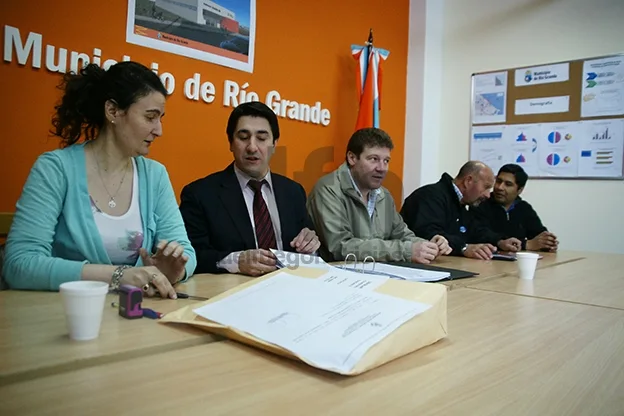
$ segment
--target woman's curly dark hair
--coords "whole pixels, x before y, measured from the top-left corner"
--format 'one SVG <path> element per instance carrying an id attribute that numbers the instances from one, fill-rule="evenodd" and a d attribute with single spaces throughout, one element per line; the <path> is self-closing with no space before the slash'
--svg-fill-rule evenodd
<path id="1" fill-rule="evenodd" d="M 67 147 L 79 141 L 82 136 L 86 141 L 94 139 L 104 125 L 105 119 L 105 103 L 109 100 L 114 101 L 120 110 L 126 110 L 141 98 L 152 92 L 158 92 L 167 97 L 167 91 L 160 79 L 154 72 L 141 64 L 134 62 L 120 62 L 105 70 L 94 64 L 87 65 L 78 72 L 65 74 L 61 83 L 58 88 L 65 92 L 59 104 L 55 106 L 55 114 L 52 120 L 53 129 L 49 132 L 61 138 L 62 147 Z"/>

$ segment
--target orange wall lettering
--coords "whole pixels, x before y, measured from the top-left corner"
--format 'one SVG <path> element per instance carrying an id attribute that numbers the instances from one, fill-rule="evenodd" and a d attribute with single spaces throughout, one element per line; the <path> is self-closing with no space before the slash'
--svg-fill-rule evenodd
<path id="1" fill-rule="evenodd" d="M 388 60 L 384 62 L 383 97 L 381 113 L 381 127 L 389 132 L 395 143 L 389 175 L 385 183 L 397 201 L 401 200 L 404 138 L 409 4 L 408 0 L 393 1 L 391 5 L 374 0 L 325 0 L 309 1 L 257 0 L 255 57 L 254 72 L 250 73 L 128 43 L 125 39 L 127 2 L 119 1 L 110 2 L 7 0 L 0 5 L 3 54 L 6 58 L 5 26 L 19 29 L 23 43 L 30 32 L 42 34 L 42 63 L 39 69 L 33 68 L 31 55 L 25 65 L 18 64 L 14 50 L 11 63 L 3 59 L 0 69 L 0 87 L 2 101 L 0 146 L 2 150 L 0 168 L 0 212 L 12 212 L 30 169 L 39 154 L 58 147 L 58 140 L 48 134 L 54 105 L 61 96 L 56 87 L 62 75 L 45 69 L 46 45 L 73 51 L 85 53 L 92 57 L 94 48 L 101 49 L 101 63 L 110 58 L 120 62 L 124 55 L 147 66 L 158 62 L 159 73 L 169 72 L 175 77 L 176 86 L 167 103 L 162 135 L 152 147 L 149 156 L 167 165 L 177 197 L 185 184 L 226 167 L 232 159 L 225 133 L 226 120 L 233 107 L 223 106 L 224 84 L 227 79 L 257 93 L 262 101 L 271 90 L 278 91 L 282 98 L 312 105 L 318 102 L 331 112 L 330 124 L 326 126 L 280 118 L 281 136 L 271 169 L 298 181 L 309 191 L 321 175 L 334 169 L 344 160 L 345 146 L 354 129 L 358 108 L 355 76 L 357 62 L 351 57 L 350 44 L 361 44 L 367 39 L 369 28 L 374 28 L 375 45 L 391 51 Z M 215 99 L 212 103 L 190 100 L 184 96 L 184 82 L 198 73 L 201 82 L 210 81 L 215 85 Z"/>

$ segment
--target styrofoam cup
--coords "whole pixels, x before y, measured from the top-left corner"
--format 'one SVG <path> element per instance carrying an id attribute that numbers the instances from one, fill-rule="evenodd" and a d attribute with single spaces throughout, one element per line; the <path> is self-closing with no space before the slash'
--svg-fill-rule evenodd
<path id="1" fill-rule="evenodd" d="M 533 280 L 539 255 L 537 253 L 521 252 L 516 254 L 518 266 L 519 277 L 522 279 L 526 279 Z"/>
<path id="2" fill-rule="evenodd" d="M 110 286 L 105 282 L 91 281 L 73 281 L 60 284 L 59 290 L 62 296 L 67 324 L 70 338 L 77 341 L 82 341 L 91 340 L 97 338 L 99 334 L 106 297 Z"/>

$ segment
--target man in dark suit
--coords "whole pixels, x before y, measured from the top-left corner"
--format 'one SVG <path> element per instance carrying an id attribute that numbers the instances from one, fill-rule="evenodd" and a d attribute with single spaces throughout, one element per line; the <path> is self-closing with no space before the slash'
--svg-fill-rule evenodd
<path id="1" fill-rule="evenodd" d="M 472 209 L 487 198 L 494 183 L 494 175 L 490 167 L 479 161 L 469 161 L 463 165 L 454 179 L 448 173 L 444 173 L 438 182 L 420 187 L 405 199 L 400 213 L 409 228 L 418 235 L 429 240 L 435 235 L 441 235 L 447 239 L 454 255 L 486 260 L 492 258 L 493 253 L 497 251 L 497 246 L 506 251 L 517 251 L 521 242 L 515 239 L 503 240 L 499 241 L 494 233 L 474 219 Z"/>
<path id="2" fill-rule="evenodd" d="M 197 267 L 195 273 L 238 273 L 256 276 L 275 270 L 277 258 L 269 249 L 274 249 L 309 254 L 316 252 L 321 245 L 315 232 L 309 228 L 311 223 L 306 210 L 306 193 L 302 186 L 289 178 L 270 172 L 269 163 L 280 135 L 277 117 L 269 107 L 259 101 L 240 104 L 231 112 L 226 130 L 234 160 L 227 168 L 186 185 L 182 190 L 180 208 L 189 238 L 197 254 Z"/>

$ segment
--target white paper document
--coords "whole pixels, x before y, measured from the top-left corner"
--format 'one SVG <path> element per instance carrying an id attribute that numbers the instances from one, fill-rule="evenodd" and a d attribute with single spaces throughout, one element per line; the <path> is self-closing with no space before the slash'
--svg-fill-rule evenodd
<path id="1" fill-rule="evenodd" d="M 552 97 L 544 97 L 524 99 L 519 99 L 515 101 L 515 115 L 545 114 L 558 113 L 564 113 L 569 112 L 570 96 L 554 96 Z"/>
<path id="2" fill-rule="evenodd" d="M 538 164 L 540 176 L 546 177 L 550 176 L 563 177 L 574 177 L 578 175 L 579 159 L 580 153 L 579 148 L 583 135 L 583 122 L 561 122 L 559 123 L 544 123 L 540 125 L 540 133 L 538 139 Z"/>
<path id="3" fill-rule="evenodd" d="M 385 283 L 389 278 L 388 276 L 364 274 L 333 267 L 331 267 L 329 272 L 319 277 L 318 279 L 326 283 L 342 287 L 370 290 L 371 291 Z"/>
<path id="4" fill-rule="evenodd" d="M 583 65 L 583 71 L 581 103 L 581 117 L 590 117 L 616 115 L 620 115 L 624 114 L 624 56 L 615 56 L 613 57 L 585 61 Z"/>
<path id="5" fill-rule="evenodd" d="M 503 72 L 475 75 L 473 78 L 473 89 L 474 93 L 473 97 L 472 110 L 473 124 L 494 123 L 506 122 L 506 104 L 507 82 L 507 71 Z"/>
<path id="6" fill-rule="evenodd" d="M 273 249 L 270 251 L 276 256 L 278 269 L 279 268 L 297 269 L 299 267 L 327 268 L 330 266 L 319 256 L 308 254 L 304 254 Z"/>
<path id="7" fill-rule="evenodd" d="M 471 160 L 478 160 L 486 164 L 496 173 L 507 161 L 506 157 L 508 145 L 503 139 L 506 126 L 502 125 L 494 126 L 472 126 L 472 133 L 470 150 Z"/>
<path id="8" fill-rule="evenodd" d="M 381 263 L 367 263 L 365 264 L 359 263 L 357 264 L 349 264 L 336 266 L 345 270 L 352 270 L 358 273 L 383 276 L 404 280 L 423 282 L 433 282 L 442 280 L 451 276 L 449 272 L 426 270 Z"/>
<path id="9" fill-rule="evenodd" d="M 538 140 L 540 132 L 540 126 L 537 124 L 523 124 L 519 125 L 509 125 L 505 130 L 504 142 L 509 143 L 508 151 L 507 163 L 513 163 L 517 164 L 523 168 L 529 176 L 539 176 L 537 151 L 538 147 Z"/>
<path id="10" fill-rule="evenodd" d="M 609 119 L 584 122 L 585 128 L 580 139 L 579 177 L 608 177 L 617 178 L 622 176 L 623 172 L 624 136 L 624 119 Z"/>
<path id="11" fill-rule="evenodd" d="M 216 302 L 208 304 L 194 310 L 196 314 L 214 322 L 245 332 L 267 342 L 284 348 L 316 367 L 344 374 L 349 372 L 368 350 L 413 317 L 430 309 L 431 305 L 402 299 L 366 290 L 331 285 L 321 280 L 299 277 L 284 271 L 272 277 Z"/>

